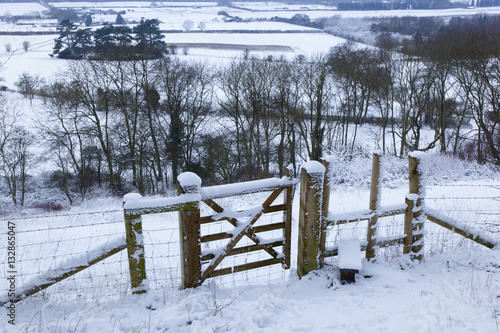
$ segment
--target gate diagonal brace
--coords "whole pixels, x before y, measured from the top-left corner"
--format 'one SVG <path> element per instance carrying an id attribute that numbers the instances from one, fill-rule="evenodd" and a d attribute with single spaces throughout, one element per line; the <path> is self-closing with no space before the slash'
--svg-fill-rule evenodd
<path id="1" fill-rule="evenodd" d="M 263 204 L 261 210 L 255 214 L 251 221 L 242 226 L 238 226 L 238 223 L 236 219 L 229 219 L 227 220 L 237 228 L 242 227 L 238 234 L 234 235 L 224 249 L 212 260 L 210 264 L 202 274 L 201 281 L 203 281 L 210 277 L 213 272 L 226 256 L 244 236 L 247 236 L 259 245 L 260 239 L 252 232 L 253 228 L 252 227 L 263 214 L 264 210 L 270 206 L 279 195 L 283 192 L 284 187 L 273 192 Z M 217 212 L 219 213 L 223 211 L 222 207 L 221 207 L 211 200 L 204 200 L 204 202 Z M 275 258 L 279 255 L 275 250 L 271 248 L 273 254 L 267 249 L 265 250 Z"/>
<path id="2" fill-rule="evenodd" d="M 241 232 L 257 244 L 260 244 L 261 240 L 256 234 L 251 231 L 253 230 L 245 230 L 245 229 L 241 231 Z M 210 207 L 216 212 L 221 213 L 225 210 L 215 202 L 213 200 L 209 199 L 210 200 L 204 200 L 203 202 L 207 204 Z M 270 254 L 273 258 L 277 258 L 278 254 L 271 246 L 267 246 L 262 250 L 264 250 Z M 235 228 L 238 227 L 238 220 L 235 218 L 227 218 L 227 221 L 232 224 Z"/>

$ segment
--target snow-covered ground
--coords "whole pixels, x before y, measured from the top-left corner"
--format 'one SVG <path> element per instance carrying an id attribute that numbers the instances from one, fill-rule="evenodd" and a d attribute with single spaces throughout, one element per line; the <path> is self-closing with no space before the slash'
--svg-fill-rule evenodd
<path id="1" fill-rule="evenodd" d="M 147 295 L 135 296 L 128 295 L 116 300 L 97 302 L 87 302 L 83 299 L 74 301 L 61 300 L 53 303 L 47 303 L 42 299 L 18 306 L 18 331 L 37 332 L 73 332 L 312 332 L 447 332 L 453 333 L 482 332 L 498 332 L 498 311 L 500 304 L 498 298 L 499 282 L 498 253 L 491 251 L 464 251 L 459 249 L 452 255 L 440 255 L 428 258 L 424 264 L 409 267 L 405 260 L 396 260 L 390 263 L 364 263 L 362 274 L 354 285 L 340 285 L 335 268 L 328 268 L 299 280 L 293 276 L 288 282 L 276 282 L 259 286 L 223 287 L 210 283 L 193 290 L 165 292 L 157 291 Z M 5 309 L 1 315 L 5 319 Z"/>
<path id="2" fill-rule="evenodd" d="M 28 2 L 24 3 L 0 3 L 0 16 L 21 15 L 30 15 L 34 13 L 39 13 L 47 10 L 47 8 L 42 5 L 38 3 L 32 2 Z"/>

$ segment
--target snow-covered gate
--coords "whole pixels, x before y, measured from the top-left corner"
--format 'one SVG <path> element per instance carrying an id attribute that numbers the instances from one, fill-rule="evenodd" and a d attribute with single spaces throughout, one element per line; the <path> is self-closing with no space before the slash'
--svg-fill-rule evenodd
<path id="1" fill-rule="evenodd" d="M 284 269 L 290 269 L 292 196 L 293 188 L 297 182 L 289 170 L 289 175 L 280 179 L 275 178 L 201 188 L 201 179 L 194 173 L 186 172 L 178 176 L 178 196 L 173 198 L 152 199 L 144 198 L 138 194 L 125 195 L 124 206 L 126 223 L 127 243 L 132 293 L 146 293 L 146 265 L 142 232 L 142 215 L 149 214 L 179 211 L 179 229 L 181 245 L 182 288 L 195 287 L 201 285 L 206 279 L 219 276 L 281 263 Z M 226 210 L 214 200 L 217 199 L 261 192 L 271 192 L 262 205 L 242 211 Z M 267 258 L 225 267 L 219 266 L 226 257 L 257 251 L 267 253 Z M 232 230 L 201 235 L 201 226 L 226 220 L 231 226 Z M 283 218 L 282 222 L 266 224 L 257 223 L 264 214 L 283 211 Z M 262 237 L 258 234 L 275 230 L 282 230 L 280 237 L 268 238 Z M 200 204 L 206 204 L 215 214 L 200 216 Z M 229 240 L 216 248 L 202 250 L 203 244 L 218 241 L 223 242 Z M 281 194 L 283 199 L 282 203 L 274 203 Z M 239 243 L 243 239 L 247 240 L 245 244 Z"/>

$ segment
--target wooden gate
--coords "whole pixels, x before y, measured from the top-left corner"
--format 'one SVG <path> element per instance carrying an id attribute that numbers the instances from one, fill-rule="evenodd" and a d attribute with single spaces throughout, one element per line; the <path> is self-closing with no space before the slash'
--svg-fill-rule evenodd
<path id="1" fill-rule="evenodd" d="M 209 278 L 281 263 L 284 269 L 290 269 L 291 229 L 291 217 L 292 195 L 293 185 L 297 182 L 290 176 L 283 179 L 269 179 L 197 189 L 196 186 L 184 185 L 182 181 L 179 182 L 179 194 L 193 194 L 200 190 L 201 202 L 210 207 L 214 214 L 200 217 L 200 206 L 180 211 L 180 229 L 182 248 L 182 288 L 196 287 Z M 214 200 L 221 198 L 268 191 L 271 192 L 261 206 L 238 212 L 227 211 Z M 224 268 L 219 267 L 222 261 L 229 256 L 239 255 L 257 251 L 263 251 L 269 255 L 267 259 Z M 233 229 L 229 231 L 202 235 L 200 231 L 202 225 L 213 223 L 227 220 Z M 283 211 L 283 220 L 277 223 L 255 225 L 265 213 L 271 213 Z M 217 249 L 201 251 L 202 245 L 214 241 L 219 241 L 229 239 L 225 245 Z M 265 239 L 259 236 L 259 233 L 282 229 L 282 237 L 271 239 Z M 236 246 L 245 237 L 254 244 L 243 246 Z M 283 202 L 275 204 L 276 199 L 283 193 Z M 206 268 L 202 269 L 203 263 L 207 263 Z M 278 253 L 278 247 L 282 247 L 282 251 Z"/>
<path id="2" fill-rule="evenodd" d="M 291 169 L 284 178 L 274 178 L 201 188 L 201 178 L 190 172 L 185 172 L 178 177 L 178 196 L 173 198 L 155 199 L 146 199 L 137 194 L 124 197 L 125 219 L 127 234 L 129 265 L 132 289 L 132 293 L 142 293 L 147 289 L 143 282 L 146 278 L 146 271 L 142 230 L 142 215 L 175 211 L 179 211 L 179 223 L 181 248 L 182 288 L 197 287 L 209 278 L 281 263 L 284 269 L 290 269 L 292 209 L 293 186 L 299 182 L 294 178 Z M 271 192 L 261 206 L 237 212 L 224 209 L 216 200 L 222 198 L 256 193 Z M 221 268 L 220 264 L 226 257 L 259 251 L 267 254 L 267 259 Z M 202 225 L 227 221 L 233 230 L 203 235 L 201 233 Z M 283 221 L 256 225 L 263 215 L 283 211 Z M 228 240 L 225 245 L 216 249 L 202 251 L 202 245 L 214 241 L 223 241 Z M 258 234 L 274 230 L 282 230 L 281 236 L 270 239 L 263 238 Z M 201 204 L 207 205 L 215 213 L 201 217 L 200 209 Z M 250 240 L 251 245 L 237 246 L 243 238 Z M 282 203 L 274 203 L 282 195 Z"/>

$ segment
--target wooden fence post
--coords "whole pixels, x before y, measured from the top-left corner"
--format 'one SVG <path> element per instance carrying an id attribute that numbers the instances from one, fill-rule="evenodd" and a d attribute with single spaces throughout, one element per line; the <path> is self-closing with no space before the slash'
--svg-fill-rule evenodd
<path id="1" fill-rule="evenodd" d="M 424 222 L 426 218 L 423 209 L 425 194 L 424 182 L 422 181 L 423 171 L 422 171 L 425 154 L 420 152 L 412 152 L 409 157 L 409 193 L 406 198 L 406 202 L 408 206 L 405 216 L 405 225 L 404 229 L 406 236 L 404 243 L 404 248 L 403 253 L 406 254 L 411 252 L 411 258 L 419 260 L 423 260 L 424 231 Z"/>
<path id="2" fill-rule="evenodd" d="M 147 292 L 147 286 L 144 281 L 146 281 L 146 271 L 144 249 L 144 239 L 142 231 L 142 219 L 141 215 L 128 215 L 125 211 L 125 222 L 126 236 L 128 260 L 132 294 L 139 294 Z M 124 196 L 124 203 L 130 198 L 134 198 L 141 197 L 141 195 L 136 193 L 131 193 Z"/>
<path id="3" fill-rule="evenodd" d="M 327 158 L 323 160 L 323 165 L 325 168 L 325 172 L 323 184 L 322 207 L 321 233 L 320 237 L 319 260 L 319 266 L 322 267 L 324 266 L 324 260 L 326 248 L 327 223 L 322 223 L 327 216 L 329 212 L 329 208 L 331 188 L 330 183 L 332 175 L 333 160 Z"/>
<path id="4" fill-rule="evenodd" d="M 381 158 L 382 152 L 378 151 L 373 153 L 372 171 L 371 182 L 370 197 L 369 208 L 374 214 L 371 218 L 368 223 L 367 230 L 367 240 L 366 259 L 369 260 L 375 257 L 375 249 L 377 230 L 377 226 L 378 218 L 377 211 L 380 206 L 380 196 L 381 192 L 380 175 Z"/>
<path id="5" fill-rule="evenodd" d="M 323 208 L 322 204 L 323 198 L 323 191 L 325 168 L 320 162 L 314 161 L 303 163 L 301 171 L 299 226 L 298 253 L 297 272 L 300 277 L 320 267 L 320 243 L 323 218 L 322 219 Z"/>
<path id="6" fill-rule="evenodd" d="M 201 283 L 201 271 L 200 220 L 200 211 L 199 206 L 189 210 L 183 210 L 179 211 L 179 226 L 180 232 L 182 281 L 182 289 L 198 287 Z M 178 194 L 199 194 L 201 186 L 201 179 L 195 174 L 191 172 L 184 172 L 178 176 Z"/>
<path id="7" fill-rule="evenodd" d="M 285 189 L 284 194 L 284 204 L 286 205 L 286 209 L 284 213 L 284 218 L 285 226 L 283 230 L 283 236 L 285 240 L 285 244 L 283 248 L 283 252 L 285 256 L 283 264 L 283 269 L 290 269 L 291 265 L 291 244 L 292 222 L 292 214 L 293 192 L 293 186 L 290 186 Z M 294 179 L 294 170 L 291 164 L 285 171 L 285 176 L 290 180 Z"/>

